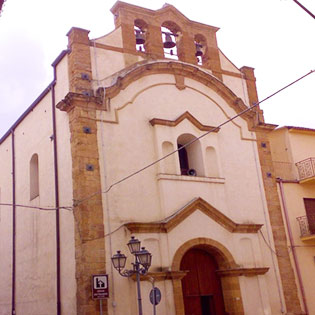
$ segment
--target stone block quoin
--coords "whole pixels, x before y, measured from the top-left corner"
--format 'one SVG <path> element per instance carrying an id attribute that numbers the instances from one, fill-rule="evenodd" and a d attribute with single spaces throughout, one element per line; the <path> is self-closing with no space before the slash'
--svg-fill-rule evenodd
<path id="1" fill-rule="evenodd" d="M 69 81 L 70 92 L 74 92 L 79 93 L 87 92 L 92 93 L 91 83 L 92 75 L 92 71 L 90 51 L 90 41 L 88 35 L 90 31 L 74 27 L 67 33 L 68 39 L 68 49 L 70 50 L 68 59 Z M 88 79 L 82 78 L 82 74 L 86 74 Z"/>

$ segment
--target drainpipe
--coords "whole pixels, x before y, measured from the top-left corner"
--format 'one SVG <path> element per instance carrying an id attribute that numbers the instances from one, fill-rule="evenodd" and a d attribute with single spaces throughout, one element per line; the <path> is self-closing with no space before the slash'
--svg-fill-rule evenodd
<path id="1" fill-rule="evenodd" d="M 16 205 L 15 207 L 16 201 L 16 195 L 15 174 L 15 146 L 14 129 L 11 129 L 12 149 L 12 295 L 11 310 L 11 314 L 14 315 L 16 314 L 15 307 L 16 276 L 15 271 L 16 273 Z"/>
<path id="2" fill-rule="evenodd" d="M 55 97 L 56 71 L 56 65 L 53 65 L 54 73 L 54 78 L 51 84 L 52 102 L 52 114 L 53 136 L 53 144 L 54 166 L 54 178 L 55 196 L 56 218 L 56 287 L 57 293 L 56 291 L 57 297 L 57 315 L 61 315 L 61 302 L 60 277 L 61 279 L 60 272 L 60 221 L 59 198 L 59 185 L 58 174 L 57 143 L 56 120 Z"/>
<path id="3" fill-rule="evenodd" d="M 293 236 L 289 219 L 284 192 L 283 184 L 283 180 L 281 178 L 277 178 L 277 180 L 279 184 L 281 200 L 284 212 L 287 229 L 289 237 L 290 246 L 292 250 L 293 260 L 294 258 L 294 263 L 297 275 L 302 297 L 304 309 L 306 314 L 307 315 L 309 314 L 303 283 L 299 265 L 297 257 L 296 252 Z"/>

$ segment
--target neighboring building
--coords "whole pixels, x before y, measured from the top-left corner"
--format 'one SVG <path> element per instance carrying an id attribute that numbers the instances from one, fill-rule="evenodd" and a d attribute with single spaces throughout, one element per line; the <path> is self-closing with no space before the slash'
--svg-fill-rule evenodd
<path id="1" fill-rule="evenodd" d="M 93 40 L 89 39 L 87 30 L 73 28 L 68 32 L 69 46 L 54 62 L 54 80 L 4 136 L 0 141 L 0 253 L 0 314 L 99 314 L 98 302 L 91 299 L 91 275 L 107 273 L 109 277 L 109 300 L 104 305 L 103 314 L 137 315 L 136 285 L 133 280 L 121 277 L 111 265 L 111 258 L 119 249 L 128 254 L 126 244 L 132 235 L 136 236 L 154 256 L 150 274 L 163 294 L 157 314 L 208 314 L 215 309 L 216 314 L 302 314 L 299 295 L 290 261 L 267 135 L 276 127 L 263 122 L 263 115 L 258 106 L 247 109 L 258 100 L 253 69 L 248 67 L 238 69 L 218 48 L 216 38 L 217 28 L 189 20 L 170 4 L 153 11 L 118 1 L 113 7 L 116 29 L 108 35 Z M 148 297 L 151 286 L 144 276 L 142 284 L 144 314 L 151 314 L 151 307 Z M 139 170 L 157 160 L 152 166 Z M 228 122 L 233 116 L 243 114 Z"/>
<path id="2" fill-rule="evenodd" d="M 315 258 L 315 129 L 287 126 L 274 130 L 270 135 L 271 152 L 274 161 L 275 175 L 277 178 L 279 194 L 281 201 L 283 216 L 285 221 L 291 260 L 294 267 L 301 294 L 310 314 L 315 314 L 315 301 L 313 297 L 315 290 L 315 283 L 311 273 L 314 268 Z"/>

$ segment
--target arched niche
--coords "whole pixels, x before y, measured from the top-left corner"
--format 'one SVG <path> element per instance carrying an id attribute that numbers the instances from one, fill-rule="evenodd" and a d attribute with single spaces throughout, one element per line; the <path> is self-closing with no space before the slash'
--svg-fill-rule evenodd
<path id="1" fill-rule="evenodd" d="M 179 148 L 178 155 L 181 173 L 181 175 L 189 175 L 189 170 L 196 170 L 196 176 L 205 176 L 204 165 L 203 161 L 201 145 L 200 140 L 196 139 L 196 137 L 190 134 L 186 133 L 179 136 L 177 140 L 178 150 Z"/>
<path id="2" fill-rule="evenodd" d="M 176 174 L 176 154 L 171 154 L 171 155 L 164 159 L 163 161 L 162 168 L 162 172 L 166 174 Z M 162 155 L 165 156 L 169 154 L 175 150 L 173 143 L 172 143 L 168 141 L 164 141 L 162 144 Z"/>
<path id="3" fill-rule="evenodd" d="M 203 65 L 208 59 L 207 54 L 208 56 L 207 41 L 204 35 L 200 34 L 196 34 L 194 37 L 194 41 L 196 49 L 196 54 L 198 50 L 203 54 L 200 56 L 196 56 L 199 65 Z"/>
<path id="4" fill-rule="evenodd" d="M 146 50 L 146 44 L 148 40 L 149 40 L 147 31 L 148 27 L 148 25 L 144 20 L 140 19 L 136 19 L 134 22 L 134 29 L 136 41 L 136 50 L 139 51 L 145 52 Z M 141 39 L 145 42 L 141 43 L 137 43 L 137 39 Z"/>
<path id="5" fill-rule="evenodd" d="M 38 196 L 39 196 L 39 165 L 38 154 L 33 154 L 30 161 L 30 165 L 29 169 L 30 173 L 30 200 L 32 200 Z"/>
<path id="6" fill-rule="evenodd" d="M 176 60 L 180 59 L 178 57 L 180 54 L 180 47 L 179 43 L 182 37 L 182 31 L 178 25 L 175 22 L 171 21 L 166 21 L 162 23 L 161 28 L 162 41 L 163 43 L 164 57 Z M 175 45 L 176 46 L 170 48 L 166 48 L 164 45 L 167 39 L 167 36 L 169 40 L 171 40 Z"/>

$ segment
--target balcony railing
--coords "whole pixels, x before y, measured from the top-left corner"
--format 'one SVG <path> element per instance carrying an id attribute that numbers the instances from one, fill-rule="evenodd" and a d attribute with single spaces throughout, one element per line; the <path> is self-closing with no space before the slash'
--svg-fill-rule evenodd
<path id="1" fill-rule="evenodd" d="M 314 177 L 315 179 L 315 157 L 311 157 L 297 163 L 296 162 L 297 169 L 298 167 L 299 177 L 300 181 L 310 179 Z"/>
<path id="2" fill-rule="evenodd" d="M 306 237 L 315 236 L 315 230 L 314 226 L 315 220 L 315 215 L 311 217 L 312 218 L 305 216 L 297 217 L 297 220 L 299 224 L 300 230 L 300 237 L 302 238 Z"/>

